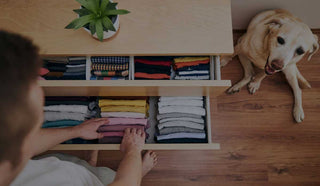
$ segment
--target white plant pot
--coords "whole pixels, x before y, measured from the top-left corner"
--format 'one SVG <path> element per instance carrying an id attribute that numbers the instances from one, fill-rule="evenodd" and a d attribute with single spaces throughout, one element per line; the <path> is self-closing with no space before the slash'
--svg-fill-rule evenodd
<path id="1" fill-rule="evenodd" d="M 115 21 L 110 20 L 113 22 L 114 27 L 116 31 L 109 31 L 111 30 L 107 31 L 109 32 L 103 31 L 103 39 L 107 39 L 110 38 L 116 34 L 119 29 L 119 15 L 117 15 Z M 84 30 L 86 30 L 91 36 L 91 31 L 88 29 L 84 27 L 83 26 Z M 99 39 L 97 36 L 97 33 L 93 34 L 95 35 L 92 35 L 94 38 Z M 110 0 L 110 2 L 114 2 L 111 0 Z M 81 5 L 80 8 L 82 8 Z M 116 9 L 118 9 L 117 6 Z"/>
<path id="2" fill-rule="evenodd" d="M 113 24 L 116 30 L 117 31 L 109 31 L 111 30 L 107 31 L 109 32 L 103 31 L 103 39 L 107 39 L 115 35 L 117 32 L 119 28 L 119 15 L 117 15 L 116 18 L 115 22 Z M 84 27 L 83 26 L 84 30 L 85 30 L 91 35 L 91 31 L 88 29 Z M 96 32 L 94 35 L 92 35 L 94 38 L 98 39 L 97 34 Z"/>

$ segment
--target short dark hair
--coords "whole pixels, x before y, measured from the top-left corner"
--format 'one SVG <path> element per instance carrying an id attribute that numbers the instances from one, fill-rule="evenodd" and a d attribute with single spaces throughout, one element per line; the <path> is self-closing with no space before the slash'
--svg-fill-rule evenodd
<path id="1" fill-rule="evenodd" d="M 15 165 L 20 161 L 21 149 L 23 142 L 28 133 L 32 130 L 36 123 L 35 122 L 37 118 L 32 113 L 31 104 L 27 97 L 32 83 L 36 83 L 37 78 L 41 65 L 41 61 L 39 55 L 39 48 L 33 44 L 32 41 L 17 34 L 11 33 L 4 31 L 0 31 L 0 84 L 1 88 L 0 93 L 0 128 L 1 126 L 0 135 L 0 161 L 8 160 Z"/>

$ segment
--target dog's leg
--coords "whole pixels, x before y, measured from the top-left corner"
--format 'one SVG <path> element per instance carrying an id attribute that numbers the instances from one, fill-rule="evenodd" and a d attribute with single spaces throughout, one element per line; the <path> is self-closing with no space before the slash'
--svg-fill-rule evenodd
<path id="1" fill-rule="evenodd" d="M 248 89 L 251 94 L 253 94 L 259 89 L 261 82 L 266 76 L 265 72 L 263 71 L 265 70 L 262 70 L 260 71 L 253 77 L 251 81 L 248 85 Z"/>
<path id="2" fill-rule="evenodd" d="M 241 88 L 250 82 L 253 75 L 254 75 L 254 70 L 251 61 L 246 57 L 242 55 L 238 55 L 240 61 L 243 67 L 244 71 L 244 75 L 243 79 L 236 84 L 229 88 L 227 92 L 228 94 L 232 94 L 236 92 L 239 92 Z"/>
<path id="3" fill-rule="evenodd" d="M 304 112 L 302 106 L 302 92 L 299 86 L 297 76 L 298 73 L 296 65 L 291 65 L 286 67 L 283 71 L 285 75 L 287 80 L 293 91 L 294 95 L 294 104 L 293 115 L 295 119 L 298 123 L 303 121 L 304 117 Z"/>
<path id="4" fill-rule="evenodd" d="M 298 81 L 301 88 L 306 89 L 307 88 L 311 88 L 311 86 L 308 82 L 302 75 L 297 67 L 296 68 Z"/>
<path id="5" fill-rule="evenodd" d="M 239 54 L 240 48 L 239 42 L 241 42 L 241 38 L 242 38 L 241 36 L 238 40 L 238 44 L 236 44 L 236 46 L 234 48 L 234 53 L 231 55 L 221 56 L 220 60 L 220 64 L 221 68 L 222 68 L 227 65 L 230 61 L 232 61 L 233 58 Z"/>

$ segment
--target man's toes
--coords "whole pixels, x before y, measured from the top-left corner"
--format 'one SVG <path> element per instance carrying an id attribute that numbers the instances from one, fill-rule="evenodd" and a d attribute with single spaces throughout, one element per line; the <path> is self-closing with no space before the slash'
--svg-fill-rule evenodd
<path id="1" fill-rule="evenodd" d="M 131 128 L 131 133 L 136 134 L 136 128 Z"/>

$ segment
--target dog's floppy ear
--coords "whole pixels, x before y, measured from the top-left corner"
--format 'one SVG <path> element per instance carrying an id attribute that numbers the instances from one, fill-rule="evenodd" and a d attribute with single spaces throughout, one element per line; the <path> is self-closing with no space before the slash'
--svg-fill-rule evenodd
<path id="1" fill-rule="evenodd" d="M 282 20 L 280 19 L 273 19 L 271 20 L 264 24 L 270 28 L 268 29 L 276 28 L 280 28 L 283 24 Z"/>
<path id="2" fill-rule="evenodd" d="M 313 44 L 313 48 L 309 51 L 308 62 L 314 54 L 319 50 L 319 46 L 318 39 L 317 35 L 314 34 L 314 38 L 315 40 Z"/>

